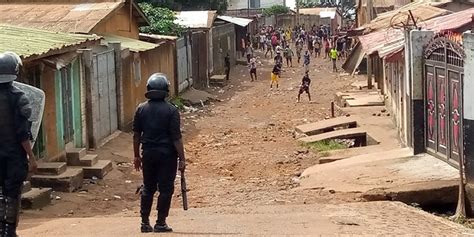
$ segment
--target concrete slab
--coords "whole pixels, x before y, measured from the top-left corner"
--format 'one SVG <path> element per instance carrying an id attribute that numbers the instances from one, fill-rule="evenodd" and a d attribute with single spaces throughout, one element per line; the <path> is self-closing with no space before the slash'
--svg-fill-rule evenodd
<path id="1" fill-rule="evenodd" d="M 416 156 L 413 156 L 411 150 L 406 148 L 392 150 L 357 156 L 342 160 L 336 161 L 331 163 L 313 166 L 304 171 L 301 177 L 301 189 L 313 189 L 317 188 L 321 189 L 333 190 L 337 192 L 348 192 L 365 193 L 375 189 L 384 190 L 405 187 L 416 187 L 409 185 L 416 184 L 427 185 L 435 181 L 452 181 L 458 179 L 458 171 L 454 168 L 441 160 L 425 154 Z"/>
<path id="2" fill-rule="evenodd" d="M 354 82 L 350 85 L 354 87 L 355 87 L 360 90 L 365 89 L 363 88 L 368 88 L 368 84 L 367 82 L 369 81 L 365 80 L 359 80 Z M 372 84 L 374 88 L 377 88 L 378 84 L 376 83 L 374 79 L 373 80 Z"/>
<path id="3" fill-rule="evenodd" d="M 98 155 L 96 155 L 88 154 L 80 159 L 80 166 L 90 167 L 96 165 L 98 161 Z"/>
<path id="4" fill-rule="evenodd" d="M 22 194 L 27 192 L 31 191 L 32 187 L 32 186 L 30 181 L 24 181 L 23 183 L 22 190 Z"/>
<path id="5" fill-rule="evenodd" d="M 62 162 L 41 162 L 43 163 L 38 163 L 37 174 L 48 175 L 58 175 L 66 171 L 67 168 L 66 163 Z"/>
<path id="6" fill-rule="evenodd" d="M 24 209 L 40 209 L 44 207 L 49 205 L 51 202 L 51 197 L 52 189 L 50 188 L 33 188 L 33 189 L 26 193 L 22 194 L 21 201 L 21 207 Z"/>
<path id="7" fill-rule="evenodd" d="M 348 149 L 338 150 L 328 151 L 328 156 L 326 157 L 322 157 L 318 160 L 319 164 L 323 164 L 330 163 L 336 161 L 350 158 L 355 156 L 372 153 L 377 152 L 382 152 L 387 150 L 386 146 L 382 145 L 373 145 L 369 146 L 361 147 L 356 147 Z"/>
<path id="8" fill-rule="evenodd" d="M 73 149 L 68 149 L 66 152 L 66 159 L 67 165 L 73 166 L 77 166 L 80 165 L 80 159 L 87 155 L 87 150 L 84 148 L 71 148 Z"/>
<path id="9" fill-rule="evenodd" d="M 300 138 L 299 141 L 305 143 L 310 143 L 327 140 L 336 139 L 348 139 L 353 138 L 366 137 L 367 135 L 367 131 L 362 128 L 353 128 L 349 129 L 343 129 L 334 131 L 306 137 Z"/>
<path id="10" fill-rule="evenodd" d="M 300 133 L 303 133 L 309 136 L 315 135 L 327 132 L 334 131 L 334 128 L 339 127 L 346 127 L 353 128 L 357 127 L 357 122 L 355 119 L 348 117 L 335 117 L 337 118 L 333 118 L 312 123 L 301 125 L 296 127 L 295 130 Z"/>
<path id="11" fill-rule="evenodd" d="M 192 105 L 201 105 L 201 103 L 205 103 L 211 99 L 217 98 L 215 96 L 208 93 L 204 91 L 198 90 L 191 88 L 190 89 L 186 91 L 182 94 L 180 96 L 182 99 L 188 102 Z"/>
<path id="12" fill-rule="evenodd" d="M 226 79 L 226 75 L 214 75 L 210 77 L 209 83 L 211 84 L 215 84 L 222 85 L 226 84 L 227 80 Z"/>
<path id="13" fill-rule="evenodd" d="M 107 173 L 108 173 L 113 169 L 112 164 L 112 162 L 108 160 L 99 160 L 96 164 L 90 167 L 83 167 L 84 175 L 85 178 L 91 178 L 95 177 L 101 179 L 105 177 Z"/>
<path id="14" fill-rule="evenodd" d="M 341 107 L 354 107 L 375 106 L 383 106 L 384 102 L 383 95 L 382 95 L 377 91 L 350 91 L 346 92 L 340 92 L 336 93 L 336 100 Z"/>
<path id="15" fill-rule="evenodd" d="M 33 175 L 31 178 L 31 182 L 33 187 L 51 188 L 55 191 L 66 192 L 72 192 L 76 190 L 82 186 L 83 180 L 83 172 L 82 168 L 74 168 L 68 167 L 65 172 L 58 175 Z"/>

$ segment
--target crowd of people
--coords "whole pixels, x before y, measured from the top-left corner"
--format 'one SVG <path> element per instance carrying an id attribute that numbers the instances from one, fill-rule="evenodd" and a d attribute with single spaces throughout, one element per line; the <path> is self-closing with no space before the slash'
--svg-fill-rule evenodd
<path id="1" fill-rule="evenodd" d="M 246 57 L 252 82 L 257 80 L 257 62 L 254 51 L 259 50 L 264 53 L 264 58 L 272 57 L 274 63 L 271 75 L 271 81 L 270 88 L 279 87 L 279 81 L 284 63 L 289 67 L 294 67 L 293 59 L 296 55 L 297 66 L 303 63 L 304 73 L 297 100 L 299 103 L 301 94 L 307 93 L 310 101 L 311 99 L 309 88 L 311 81 L 309 74 L 310 68 L 311 58 L 317 58 L 328 59 L 332 61 L 332 68 L 333 72 L 337 72 L 337 60 L 346 58 L 351 49 L 352 39 L 344 34 L 343 30 L 340 26 L 333 32 L 330 25 L 322 25 L 318 26 L 314 25 L 310 27 L 300 26 L 286 29 L 263 25 L 254 35 L 248 34 L 242 41 L 242 56 Z"/>

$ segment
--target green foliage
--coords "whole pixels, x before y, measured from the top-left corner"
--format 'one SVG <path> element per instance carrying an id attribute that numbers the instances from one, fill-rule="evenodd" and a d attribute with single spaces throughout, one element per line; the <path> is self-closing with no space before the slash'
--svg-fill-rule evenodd
<path id="1" fill-rule="evenodd" d="M 151 26 L 145 26 L 140 28 L 140 32 L 144 33 L 156 34 L 167 35 L 179 36 L 184 32 L 184 28 L 174 22 L 176 19 L 175 13 L 171 10 L 167 8 L 155 7 L 152 4 L 143 2 L 138 4 L 150 22 Z"/>
<path id="2" fill-rule="evenodd" d="M 172 99 L 171 99 L 170 103 L 171 103 L 176 106 L 179 110 L 183 110 L 185 105 L 184 102 L 184 101 L 181 97 L 177 96 L 179 97 L 176 97 Z"/>
<path id="3" fill-rule="evenodd" d="M 324 154 L 328 152 L 329 151 L 335 150 L 344 149 L 348 148 L 347 145 L 339 143 L 339 142 L 332 140 L 323 140 L 325 141 L 320 141 L 307 144 L 305 146 L 309 148 L 315 150 Z"/>
<path id="4" fill-rule="evenodd" d="M 224 14 L 228 7 L 228 0 L 139 0 L 139 2 L 145 2 L 150 3 L 156 6 L 165 7 L 177 11 L 200 10 L 216 10 L 218 14 Z"/>
<path id="5" fill-rule="evenodd" d="M 263 15 L 265 16 L 269 16 L 282 14 L 286 14 L 290 12 L 290 9 L 288 7 L 281 5 L 274 5 L 273 7 L 267 8 L 263 10 Z"/>

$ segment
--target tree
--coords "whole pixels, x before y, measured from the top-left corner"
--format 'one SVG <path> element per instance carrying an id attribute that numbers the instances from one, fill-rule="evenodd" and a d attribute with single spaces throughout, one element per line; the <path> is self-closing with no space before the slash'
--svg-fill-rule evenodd
<path id="1" fill-rule="evenodd" d="M 164 7 L 171 9 L 175 11 L 194 10 L 216 10 L 218 14 L 223 14 L 227 10 L 228 6 L 228 0 L 140 0 L 140 2 L 145 2 L 150 3 L 157 6 Z"/>
<path id="2" fill-rule="evenodd" d="M 269 16 L 282 14 L 286 14 L 290 12 L 290 9 L 288 7 L 281 5 L 274 5 L 273 7 L 267 8 L 263 10 L 263 15 L 265 16 Z"/>
<path id="3" fill-rule="evenodd" d="M 302 2 L 302 0 L 296 0 L 299 1 L 299 6 L 302 8 L 324 7 L 337 7 L 342 13 L 343 17 L 349 19 L 353 19 L 355 15 L 355 12 L 356 4 L 355 0 L 319 0 Z"/>
<path id="4" fill-rule="evenodd" d="M 150 26 L 140 27 L 140 31 L 143 33 L 157 34 L 168 35 L 180 36 L 184 31 L 183 27 L 175 23 L 176 18 L 175 13 L 171 10 L 167 8 L 156 7 L 149 3 L 144 3 L 145 2 L 138 4 L 150 22 Z"/>

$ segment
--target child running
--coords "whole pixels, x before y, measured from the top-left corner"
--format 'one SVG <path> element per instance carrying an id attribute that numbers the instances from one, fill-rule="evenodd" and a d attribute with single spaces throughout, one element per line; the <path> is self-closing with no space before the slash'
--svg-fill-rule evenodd
<path id="1" fill-rule="evenodd" d="M 310 54 L 308 50 L 306 50 L 304 56 L 304 71 L 305 73 L 309 72 L 310 56 Z"/>
<path id="2" fill-rule="evenodd" d="M 251 79 L 252 82 L 257 80 L 257 67 L 256 58 L 254 57 L 253 56 L 250 60 L 250 62 L 248 66 L 249 68 Z"/>
<path id="3" fill-rule="evenodd" d="M 298 95 L 297 102 L 300 102 L 300 97 L 305 91 L 307 94 L 310 102 L 311 100 L 311 96 L 309 90 L 310 85 L 311 81 L 311 79 L 309 77 L 308 72 L 306 72 L 304 77 L 303 77 L 302 81 Z"/>
<path id="4" fill-rule="evenodd" d="M 281 71 L 281 65 L 277 64 L 275 64 L 272 71 L 271 76 L 271 84 L 270 88 L 273 89 L 273 84 L 276 83 L 276 88 L 279 88 L 279 79 Z"/>

